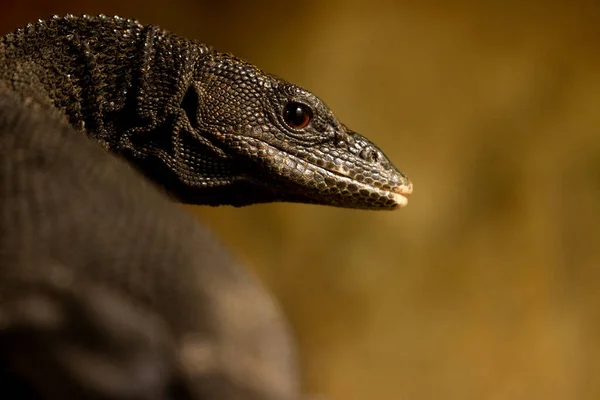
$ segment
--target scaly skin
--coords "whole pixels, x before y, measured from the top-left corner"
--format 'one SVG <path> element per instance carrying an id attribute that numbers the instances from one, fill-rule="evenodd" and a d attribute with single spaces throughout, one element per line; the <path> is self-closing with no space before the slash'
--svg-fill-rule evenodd
<path id="1" fill-rule="evenodd" d="M 19 96 L 25 103 L 36 102 L 100 143 L 107 149 L 125 156 L 150 177 L 185 203 L 218 205 L 229 204 L 238 206 L 275 201 L 299 202 L 367 209 L 393 209 L 405 205 L 413 185 L 372 142 L 343 125 L 318 97 L 306 90 L 283 80 L 231 55 L 216 52 L 206 45 L 179 37 L 152 25 L 144 26 L 133 20 L 102 16 L 65 16 L 37 22 L 4 37 L 0 42 L 0 90 Z"/>
<path id="2" fill-rule="evenodd" d="M 256 279 L 250 275 L 208 231 L 125 162 L 36 108 L 26 108 L 20 100 L 0 93 L 0 269 L 0 400 L 301 400 L 296 344 L 284 314 Z"/>

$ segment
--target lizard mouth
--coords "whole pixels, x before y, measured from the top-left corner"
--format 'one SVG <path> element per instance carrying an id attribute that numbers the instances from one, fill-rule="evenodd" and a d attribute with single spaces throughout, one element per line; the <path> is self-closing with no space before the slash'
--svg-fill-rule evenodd
<path id="1" fill-rule="evenodd" d="M 395 200 L 399 205 L 399 207 L 403 207 L 407 205 L 408 201 L 408 197 L 412 193 L 413 189 L 413 186 L 411 182 L 407 183 L 409 184 L 404 184 L 400 186 L 394 191 L 391 192 L 395 199 Z"/>
<path id="2" fill-rule="evenodd" d="M 380 187 L 356 180 L 342 170 L 336 169 L 336 170 L 324 168 L 309 162 L 304 161 L 315 169 L 327 173 L 335 175 L 339 179 L 349 180 L 353 184 L 357 186 L 361 189 L 371 191 L 371 193 L 383 192 L 388 196 L 392 197 L 397 207 L 403 207 L 407 205 L 408 201 L 408 197 L 412 194 L 413 186 L 411 182 L 404 178 L 400 178 L 406 182 L 399 185 L 390 190 L 385 189 Z"/>
<path id="3" fill-rule="evenodd" d="M 332 169 L 317 165 L 292 154 L 285 152 L 285 160 L 278 156 L 272 161 L 267 162 L 267 167 L 281 177 L 286 177 L 286 185 L 289 189 L 291 179 L 300 182 L 314 181 L 312 185 L 292 182 L 296 192 L 303 196 L 311 198 L 311 202 L 318 203 L 328 203 L 332 205 L 355 208 L 374 209 L 394 209 L 406 206 L 413 189 L 412 183 L 399 173 L 396 177 L 398 181 L 390 190 L 352 178 L 350 174 L 340 168 Z M 281 149 L 261 141 L 256 141 L 256 147 L 261 147 L 268 153 L 284 153 Z"/>

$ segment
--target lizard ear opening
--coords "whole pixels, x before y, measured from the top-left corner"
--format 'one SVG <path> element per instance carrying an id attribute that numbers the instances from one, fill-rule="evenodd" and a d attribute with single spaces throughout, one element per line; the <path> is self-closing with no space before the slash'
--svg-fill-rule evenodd
<path id="1" fill-rule="evenodd" d="M 181 107 L 185 113 L 192 127 L 195 129 L 199 126 L 198 114 L 199 102 L 199 97 L 194 85 L 190 85 L 187 90 L 183 98 L 181 103 Z"/>

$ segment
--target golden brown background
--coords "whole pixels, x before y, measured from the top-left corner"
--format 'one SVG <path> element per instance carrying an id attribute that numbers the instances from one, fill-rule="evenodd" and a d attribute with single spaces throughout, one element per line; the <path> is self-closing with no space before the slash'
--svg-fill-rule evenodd
<path id="1" fill-rule="evenodd" d="M 197 215 L 212 226 L 248 266 L 255 269 L 283 304 L 300 340 L 306 384 L 311 393 L 321 393 L 335 400 L 509 399 L 600 400 L 600 3 L 591 1 L 545 2 L 536 0 L 499 2 L 435 1 L 232 1 L 62 1 L 2 0 L 0 23 L 3 32 L 54 13 L 101 13 L 129 16 L 214 45 L 217 49 L 232 52 L 274 73 L 309 88 L 323 98 L 346 124 L 375 141 L 413 181 L 416 188 L 407 208 L 396 212 L 366 212 L 305 205 L 275 204 L 241 208 L 196 208 Z"/>

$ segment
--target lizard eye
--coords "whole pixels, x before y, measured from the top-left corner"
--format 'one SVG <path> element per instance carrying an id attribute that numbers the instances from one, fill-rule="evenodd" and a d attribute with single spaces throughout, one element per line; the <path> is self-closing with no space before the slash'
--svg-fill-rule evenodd
<path id="1" fill-rule="evenodd" d="M 295 102 L 290 102 L 284 107 L 283 114 L 283 118 L 287 125 L 294 129 L 302 129 L 306 127 L 312 118 L 312 110 L 306 105 L 301 103 Z"/>

